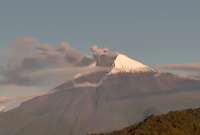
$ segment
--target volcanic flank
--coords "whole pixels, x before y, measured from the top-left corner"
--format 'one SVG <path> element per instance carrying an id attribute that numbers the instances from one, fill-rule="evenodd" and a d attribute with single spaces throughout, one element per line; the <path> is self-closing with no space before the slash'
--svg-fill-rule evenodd
<path id="1" fill-rule="evenodd" d="M 122 54 L 116 53 L 111 53 L 106 49 L 93 48 L 93 50 L 98 52 L 94 54 L 96 59 L 95 66 L 88 68 L 90 72 L 79 74 L 73 79 L 55 88 L 52 92 L 25 102 L 19 107 L 7 112 L 0 113 L 0 134 L 3 135 L 83 135 L 89 133 L 107 132 L 128 126 L 145 118 L 148 110 L 158 110 L 156 111 L 148 112 L 148 114 L 164 112 L 171 110 L 194 107 L 196 105 L 200 102 L 199 95 L 200 85 L 200 81 L 187 78 L 183 78 L 169 73 L 163 73 L 157 72 L 151 68 Z M 199 98 L 195 98 L 196 95 Z"/>

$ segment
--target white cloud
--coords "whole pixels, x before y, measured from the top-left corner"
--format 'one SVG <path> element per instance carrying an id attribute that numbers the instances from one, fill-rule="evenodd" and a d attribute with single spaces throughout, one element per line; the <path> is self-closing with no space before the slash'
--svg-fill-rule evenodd
<path id="1" fill-rule="evenodd" d="M 181 70 L 196 71 L 200 71 L 200 63 L 195 63 L 191 64 L 175 64 L 167 65 L 159 66 L 160 69 L 171 70 Z"/>

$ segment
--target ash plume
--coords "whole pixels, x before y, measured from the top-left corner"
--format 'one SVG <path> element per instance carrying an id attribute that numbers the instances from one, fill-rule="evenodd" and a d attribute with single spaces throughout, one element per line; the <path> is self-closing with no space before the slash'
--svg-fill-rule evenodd
<path id="1" fill-rule="evenodd" d="M 25 37 L 21 38 L 17 38 L 15 42 L 12 43 L 6 51 L 7 51 L 7 55 L 3 57 L 7 58 L 6 63 L 7 64 L 1 65 L 1 79 L 1 83 L 13 83 L 26 85 L 27 84 L 32 84 L 33 82 L 32 83 L 33 78 L 30 78 L 29 74 L 35 73 L 35 72 L 39 71 L 41 72 L 48 69 L 54 69 L 58 72 L 58 69 L 62 69 L 62 73 L 63 71 L 62 67 L 63 68 L 74 67 L 82 58 L 82 56 L 80 52 L 73 48 L 67 43 L 65 42 L 61 42 L 58 47 L 52 47 L 52 45 L 44 43 L 39 42 L 37 39 L 30 37 Z M 51 70 L 54 74 L 56 73 L 52 70 Z M 60 75 L 60 71 L 58 74 Z"/>

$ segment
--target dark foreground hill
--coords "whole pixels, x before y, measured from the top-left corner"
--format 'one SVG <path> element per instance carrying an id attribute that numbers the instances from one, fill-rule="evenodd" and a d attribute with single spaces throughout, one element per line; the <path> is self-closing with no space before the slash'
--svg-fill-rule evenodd
<path id="1" fill-rule="evenodd" d="M 167 114 L 157 116 L 153 116 L 153 115 L 144 120 L 144 121 L 137 124 L 121 130 L 112 132 L 111 133 L 107 133 L 97 134 L 100 135 L 200 135 L 200 108 L 198 109 L 191 109 L 182 111 L 170 112 Z M 93 135 L 98 135 L 96 134 L 90 134 Z"/>

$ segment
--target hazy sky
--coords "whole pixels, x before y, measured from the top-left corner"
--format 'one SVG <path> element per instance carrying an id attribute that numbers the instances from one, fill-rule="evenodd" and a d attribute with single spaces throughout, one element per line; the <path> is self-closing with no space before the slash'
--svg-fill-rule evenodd
<path id="1" fill-rule="evenodd" d="M 148 64 L 188 63 L 199 62 L 200 60 L 200 0 L 78 0 L 13 0 L 0 0 L 0 49 L 7 45 L 17 37 L 30 36 L 36 38 L 42 42 L 46 42 L 55 45 L 62 41 L 68 41 L 72 46 L 85 52 L 87 51 L 89 45 L 95 43 L 100 46 L 104 46 L 127 53 L 130 56 L 140 60 Z"/>

